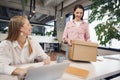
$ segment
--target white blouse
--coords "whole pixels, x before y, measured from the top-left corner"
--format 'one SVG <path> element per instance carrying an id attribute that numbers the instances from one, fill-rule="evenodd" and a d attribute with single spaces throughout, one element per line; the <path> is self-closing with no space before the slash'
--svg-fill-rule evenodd
<path id="1" fill-rule="evenodd" d="M 31 55 L 29 55 L 28 44 L 28 40 L 26 40 L 26 42 L 23 47 L 24 48 L 21 48 L 17 41 L 13 41 L 13 42 L 6 40 L 2 41 L 0 44 L 0 73 L 9 74 L 10 74 L 17 68 L 11 65 L 15 65 L 20 64 L 30 63 L 34 62 L 34 58 L 35 59 L 39 56 L 43 59 L 47 59 L 48 57 L 49 56 L 45 53 L 44 52 L 42 48 L 39 43 L 34 40 L 31 38 L 30 41 L 31 46 L 33 51 Z"/>

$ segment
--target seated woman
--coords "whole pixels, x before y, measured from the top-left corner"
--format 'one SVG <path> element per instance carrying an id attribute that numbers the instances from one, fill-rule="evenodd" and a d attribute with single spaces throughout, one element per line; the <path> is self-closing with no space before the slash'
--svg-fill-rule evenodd
<path id="1" fill-rule="evenodd" d="M 33 63 L 36 58 L 40 57 L 43 61 L 45 64 L 49 64 L 51 60 L 50 59 L 50 58 L 43 50 L 39 44 L 40 43 L 38 43 L 27 35 L 31 35 L 32 27 L 27 18 L 23 16 L 15 16 L 10 19 L 8 31 L 8 35 L 6 39 L 0 43 L 0 73 L 13 75 L 17 75 L 24 76 L 27 72 L 27 67 L 26 69 L 20 68 L 13 66 L 11 65 L 15 65 L 29 63 Z"/>

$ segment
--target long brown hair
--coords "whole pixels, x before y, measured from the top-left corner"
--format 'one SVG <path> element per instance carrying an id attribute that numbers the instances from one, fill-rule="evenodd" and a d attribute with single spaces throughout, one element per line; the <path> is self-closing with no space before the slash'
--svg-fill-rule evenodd
<path id="1" fill-rule="evenodd" d="M 7 40 L 13 41 L 17 40 L 18 36 L 19 38 L 20 33 L 20 29 L 24 24 L 25 19 L 26 21 L 26 17 L 22 16 L 15 16 L 11 18 L 9 23 L 8 26 L 8 35 L 6 39 Z"/>
<path id="2" fill-rule="evenodd" d="M 82 5 L 79 4 L 75 5 L 74 9 L 74 13 L 76 9 L 79 8 L 83 10 L 83 17 L 82 15 L 81 20 L 83 20 L 84 12 L 84 7 Z M 73 13 L 73 19 L 75 19 L 75 15 Z"/>
<path id="3" fill-rule="evenodd" d="M 20 34 L 20 28 L 24 25 L 25 21 L 27 18 L 28 17 L 22 16 L 15 16 L 11 18 L 9 23 L 8 26 L 8 35 L 6 39 L 7 40 L 11 41 L 12 42 L 18 39 L 18 38 Z M 28 44 L 29 52 L 30 55 L 33 51 L 32 52 L 32 47 L 30 43 L 29 39 L 27 36 L 28 40 Z"/>

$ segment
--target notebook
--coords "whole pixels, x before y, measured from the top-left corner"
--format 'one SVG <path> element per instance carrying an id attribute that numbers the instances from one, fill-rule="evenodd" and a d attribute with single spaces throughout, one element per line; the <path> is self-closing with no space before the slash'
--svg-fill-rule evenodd
<path id="1" fill-rule="evenodd" d="M 67 73 L 74 75 L 79 76 L 83 78 L 86 78 L 88 76 L 89 72 L 88 70 L 83 69 L 71 66 L 69 66 L 66 70 Z"/>
<path id="2" fill-rule="evenodd" d="M 35 68 L 28 70 L 28 72 L 25 77 L 25 80 L 56 80 L 60 78 L 61 78 L 61 77 L 66 69 L 69 65 L 71 63 L 67 62 L 62 62 L 64 63 L 58 63 L 51 65 L 46 65 Z"/>

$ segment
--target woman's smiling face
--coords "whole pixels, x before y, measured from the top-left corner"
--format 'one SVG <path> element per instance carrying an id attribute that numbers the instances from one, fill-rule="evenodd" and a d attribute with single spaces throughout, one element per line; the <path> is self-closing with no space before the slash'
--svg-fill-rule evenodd
<path id="1" fill-rule="evenodd" d="M 79 8 L 78 8 L 74 11 L 75 19 L 79 21 L 79 19 L 80 21 L 83 16 L 83 9 Z"/>

